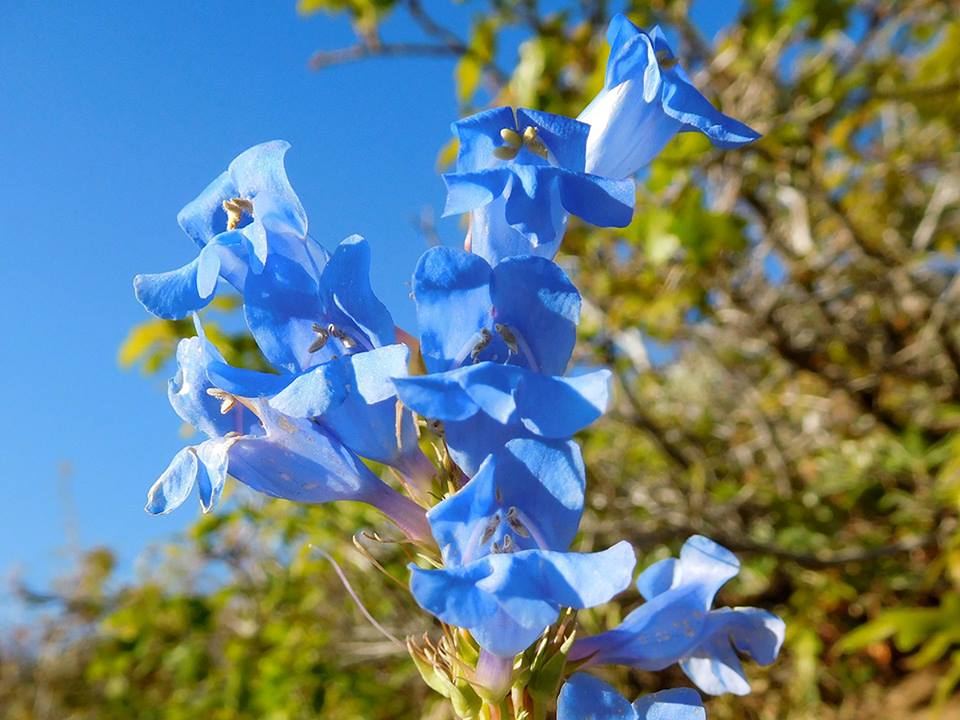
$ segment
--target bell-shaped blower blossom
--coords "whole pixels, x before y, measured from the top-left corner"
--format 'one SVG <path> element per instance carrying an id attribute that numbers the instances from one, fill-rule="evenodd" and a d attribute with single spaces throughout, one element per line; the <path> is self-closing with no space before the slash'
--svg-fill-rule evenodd
<path id="1" fill-rule="evenodd" d="M 635 190 L 633 182 L 613 180 L 584 172 L 588 126 L 571 118 L 532 110 L 501 107 L 482 112 L 454 123 L 453 128 L 460 144 L 456 172 L 444 175 L 448 193 L 444 215 L 470 212 L 470 250 L 495 265 L 507 257 L 531 254 L 552 259 L 561 242 L 570 213 L 595 225 L 625 227 L 632 218 Z"/>
<path id="2" fill-rule="evenodd" d="M 248 277 L 261 272 L 270 254 L 286 257 L 309 270 L 317 278 L 328 257 L 323 248 L 308 236 L 306 214 L 287 178 L 283 162 L 289 144 L 282 141 L 272 141 L 252 147 L 240 154 L 200 195 L 181 210 L 177 220 L 185 233 L 198 244 L 200 251 L 195 259 L 181 268 L 164 273 L 138 275 L 134 281 L 135 295 L 147 310 L 161 318 L 174 319 L 183 318 L 207 305 L 214 297 L 220 279 L 242 293 Z"/>
<path id="3" fill-rule="evenodd" d="M 442 422 L 446 442 L 454 461 L 471 476 L 486 456 L 513 438 L 567 439 L 597 419 L 606 410 L 610 388 L 610 372 L 601 370 L 571 377 L 562 377 L 573 350 L 580 309 L 580 295 L 560 267 L 548 259 L 530 255 L 510 258 L 492 267 L 476 254 L 448 248 L 433 248 L 421 257 L 413 277 L 424 364 L 432 374 L 395 379 L 397 391 L 405 406 L 424 417 Z"/>
<path id="4" fill-rule="evenodd" d="M 429 510 L 428 519 L 443 558 L 443 568 L 426 570 L 412 565 L 411 590 L 419 605 L 447 624 L 467 629 L 485 652 L 508 659 L 530 646 L 559 616 L 560 608 L 589 608 L 606 602 L 630 585 L 635 560 L 632 548 L 625 541 L 598 553 L 569 553 L 568 547 L 576 533 L 583 507 L 585 479 L 580 451 L 573 442 L 549 443 L 523 439 L 512 440 L 488 458 L 467 485 Z"/>
<path id="5" fill-rule="evenodd" d="M 586 148 L 586 171 L 611 178 L 627 178 L 648 165 L 678 132 L 701 132 L 718 148 L 735 148 L 755 140 L 761 136 L 744 124 L 721 113 L 694 86 L 675 57 L 659 27 L 655 27 L 649 34 L 633 25 L 622 13 L 612 19 L 607 32 L 607 38 L 611 48 L 607 66 L 604 87 L 578 118 L 590 127 Z"/>
<path id="6" fill-rule="evenodd" d="M 320 503 L 342 500 L 366 502 L 381 510 L 414 540 L 429 542 L 430 536 L 423 509 L 377 478 L 361 460 L 324 428 L 310 420 L 286 416 L 271 408 L 265 400 L 239 396 L 224 389 L 218 378 L 233 376 L 234 386 L 238 380 L 217 350 L 202 336 L 182 340 L 178 348 L 178 372 L 170 384 L 170 401 L 180 418 L 208 436 L 208 440 L 180 451 L 148 492 L 147 511 L 156 515 L 170 512 L 183 503 L 196 485 L 204 512 L 211 510 L 218 500 L 228 473 L 248 486 L 267 495 L 305 503 Z"/>
<path id="7" fill-rule="evenodd" d="M 733 608 L 711 609 L 716 594 L 723 585 L 739 573 L 740 563 L 727 549 L 702 536 L 693 536 L 682 547 L 679 559 L 669 558 L 647 568 L 638 578 L 637 586 L 646 602 L 629 614 L 617 628 L 598 635 L 576 640 L 570 654 L 571 660 L 585 660 L 587 664 L 623 664 L 645 670 L 661 670 L 677 662 L 698 688 L 709 694 L 746 694 L 751 691 L 737 653 L 749 656 L 762 665 L 771 664 L 777 657 L 784 638 L 785 625 L 781 619 L 769 612 L 755 608 Z"/>

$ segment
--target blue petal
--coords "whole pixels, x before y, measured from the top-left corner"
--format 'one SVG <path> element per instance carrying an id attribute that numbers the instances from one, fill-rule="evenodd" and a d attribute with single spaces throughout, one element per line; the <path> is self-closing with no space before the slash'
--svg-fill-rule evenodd
<path id="1" fill-rule="evenodd" d="M 662 100 L 664 113 L 681 124 L 684 131 L 698 131 L 706 135 L 716 147 L 727 149 L 742 146 L 759 138 L 760 134 L 743 123 L 720 112 L 693 86 L 679 65 L 664 73 L 663 94 Z"/>
<path id="2" fill-rule="evenodd" d="M 139 302 L 152 314 L 165 319 L 180 319 L 206 306 L 211 300 L 213 296 L 212 288 L 206 287 L 207 294 L 201 295 L 198 286 L 198 278 L 202 265 L 206 271 L 210 266 L 209 256 L 198 255 L 194 260 L 179 269 L 163 273 L 137 275 L 134 280 L 134 292 Z"/>
<path id="3" fill-rule="evenodd" d="M 514 365 L 482 362 L 443 373 L 394 380 L 399 396 L 407 407 L 424 417 L 445 421 L 447 443 L 458 464 L 467 473 L 475 470 L 483 458 L 512 437 L 538 436 L 560 439 L 567 439 L 598 418 L 605 411 L 609 394 L 609 371 L 602 370 L 572 378 L 545 376 Z"/>
<path id="4" fill-rule="evenodd" d="M 505 513 L 513 507 L 530 537 L 525 538 L 514 532 L 516 543 L 526 543 L 544 550 L 566 550 L 576 534 L 583 506 L 585 481 L 584 467 L 579 449 L 575 443 L 545 443 L 533 440 L 515 439 L 487 458 L 470 482 L 456 493 L 432 508 L 428 514 L 433 534 L 443 553 L 445 565 L 459 566 L 487 552 L 489 543 L 497 539 L 498 535 L 488 537 L 481 549 L 481 539 L 490 519 L 496 515 L 501 525 L 508 529 Z"/>
<path id="5" fill-rule="evenodd" d="M 684 545 L 674 569 L 671 588 L 657 594 L 627 616 L 621 624 L 613 630 L 577 641 L 571 652 L 571 658 L 578 659 L 594 655 L 593 662 L 626 664 L 649 670 L 659 670 L 683 659 L 703 642 L 708 624 L 708 612 L 716 594 L 722 585 L 737 574 L 740 564 L 732 553 L 702 536 L 693 536 Z M 643 578 L 642 585 L 662 587 L 667 566 L 661 566 L 652 577 Z"/>
<path id="6" fill-rule="evenodd" d="M 502 197 L 470 212 L 470 249 L 495 267 L 502 259 L 522 255 L 534 255 L 550 259 L 555 255 L 560 245 L 569 217 L 559 202 L 550 204 L 553 215 L 552 225 L 557 229 L 552 239 L 541 237 L 535 239 L 509 224 L 506 219 L 506 199 Z"/>
<path id="7" fill-rule="evenodd" d="M 620 626 L 613 630 L 577 641 L 571 652 L 571 660 L 592 656 L 592 663 L 622 664 L 653 671 L 663 669 L 685 658 L 701 641 L 707 612 L 703 610 L 703 599 L 698 587 L 690 586 L 659 595 L 628 614 Z"/>
<path id="8" fill-rule="evenodd" d="M 638 720 L 706 720 L 706 713 L 700 697 L 696 691 L 689 688 L 677 688 L 664 690 L 643 696 L 632 704 Z"/>
<path id="9" fill-rule="evenodd" d="M 602 552 L 581 554 L 531 550 L 515 553 L 489 555 L 465 567 L 426 571 L 412 566 L 411 589 L 418 603 L 446 623 L 468 629 L 483 648 L 497 655 L 511 656 L 525 649 L 558 617 L 558 607 L 587 608 L 606 602 L 629 585 L 635 559 L 629 544 L 622 542 Z"/>
<path id="10" fill-rule="evenodd" d="M 768 665 L 776 659 L 783 640 L 785 627 L 782 620 L 769 612 L 755 608 L 724 608 L 710 613 L 704 632 L 704 639 L 681 663 L 682 669 L 704 692 L 715 695 L 726 693 L 745 695 L 751 691 L 735 649 L 762 665 Z"/>
<path id="11" fill-rule="evenodd" d="M 636 586 L 642 597 L 648 601 L 665 592 L 671 588 L 675 577 L 678 560 L 674 558 L 667 558 L 653 564 L 644 570 L 637 579 Z"/>
<path id="12" fill-rule="evenodd" d="M 545 258 L 527 256 L 507 259 L 495 267 L 490 285 L 496 322 L 505 324 L 518 333 L 520 341 L 528 345 L 535 362 L 533 369 L 548 375 L 562 374 L 571 355 L 576 339 L 576 328 L 580 312 L 580 295 L 561 268 Z M 520 359 L 524 360 L 525 353 L 521 347 Z"/>
<path id="13" fill-rule="evenodd" d="M 481 412 L 463 421 L 444 421 L 444 432 L 450 454 L 455 463 L 468 477 L 474 475 L 486 457 L 513 439 L 532 439 L 537 438 L 519 423 L 503 424 Z"/>
<path id="14" fill-rule="evenodd" d="M 625 82 L 611 89 L 603 89 L 578 117 L 591 125 L 591 131 L 588 139 L 586 168 L 588 173 L 615 179 L 628 178 L 649 164 L 682 128 L 681 123 L 664 113 L 659 98 L 649 101 L 644 100 L 644 87 L 638 82 Z"/>
<path id="15" fill-rule="evenodd" d="M 396 391 L 392 378 L 406 373 L 409 350 L 405 345 L 392 345 L 326 363 L 298 377 L 285 390 L 270 401 L 271 406 L 282 413 L 298 417 L 316 417 L 339 440 L 351 450 L 366 458 L 395 466 L 403 464 L 403 458 L 411 453 L 419 453 L 415 431 L 409 417 L 402 418 L 399 439 L 397 425 Z"/>
<path id="16" fill-rule="evenodd" d="M 298 263 L 279 254 L 271 254 L 261 274 L 251 274 L 247 279 L 244 290 L 244 310 L 248 326 L 263 354 L 276 367 L 294 374 L 315 364 L 321 359 L 308 351 L 317 337 L 312 326 L 324 317 L 316 281 L 306 269 Z"/>
<path id="17" fill-rule="evenodd" d="M 267 412 L 264 407 L 263 420 L 267 431 L 265 437 L 242 437 L 235 440 L 229 450 L 230 474 L 253 489 L 271 496 L 306 503 L 320 503 L 338 500 L 360 500 L 367 501 L 381 489 L 389 490 L 356 456 L 308 420 L 290 418 Z"/>
<path id="18" fill-rule="evenodd" d="M 468 418 L 479 412 L 479 407 L 463 389 L 457 379 L 445 373 L 432 375 L 398 378 L 394 380 L 398 395 L 404 405 L 418 414 L 431 419 L 439 419 L 456 421 Z"/>
<path id="19" fill-rule="evenodd" d="M 215 507 L 222 493 L 228 469 L 228 454 L 229 446 L 233 442 L 232 438 L 219 438 L 209 440 L 197 446 L 196 451 L 200 463 L 198 467 L 197 482 L 198 492 L 203 512 L 209 512 Z"/>
<path id="20" fill-rule="evenodd" d="M 391 344 L 396 341 L 396 332 L 392 317 L 386 307 L 374 293 L 370 283 L 371 254 L 369 245 L 365 239 L 358 235 L 353 235 L 342 241 L 335 250 L 320 279 L 319 290 L 326 307 L 326 319 L 348 333 L 357 332 L 361 335 L 352 339 L 362 342 L 369 349 Z"/>
<path id="21" fill-rule="evenodd" d="M 281 234 L 289 234 L 299 238 L 306 237 L 307 221 L 305 212 L 287 177 L 284 165 L 284 157 L 290 146 L 286 141 L 270 141 L 252 147 L 237 156 L 230 164 L 228 170 L 242 197 L 250 199 L 253 205 L 255 221 L 271 232 Z"/>
<path id="22" fill-rule="evenodd" d="M 181 505 L 189 495 L 196 481 L 198 470 L 198 460 L 193 448 L 187 447 L 178 452 L 164 472 L 149 490 L 145 510 L 152 514 L 165 514 L 170 512 Z"/>
<path id="23" fill-rule="evenodd" d="M 583 172 L 585 164 L 586 141 L 589 131 L 588 125 L 568 117 L 530 109 L 517 109 L 517 131 L 522 135 L 526 127 L 532 126 L 536 128 L 538 137 L 545 145 L 561 167 L 576 172 Z"/>
<path id="24" fill-rule="evenodd" d="M 283 414 L 302 418 L 317 417 L 340 405 L 348 395 L 355 396 L 362 404 L 371 405 L 396 397 L 394 378 L 406 375 L 409 350 L 404 344 L 394 344 L 330 361 L 314 368 L 296 377 L 286 388 L 269 402 L 272 407 Z"/>
<path id="25" fill-rule="evenodd" d="M 738 574 L 740 567 L 739 561 L 733 553 L 704 536 L 694 535 L 685 542 L 681 550 L 674 585 L 679 586 L 696 584 L 703 588 L 703 593 L 706 600 L 705 610 L 709 608 L 717 591 L 729 580 Z"/>
<path id="26" fill-rule="evenodd" d="M 412 287 L 417 306 L 418 321 L 421 331 L 421 351 L 428 370 L 435 372 L 451 369 L 466 347 L 467 354 L 475 334 L 490 323 L 492 306 L 490 295 L 491 268 L 483 259 L 475 255 L 450 248 L 438 247 L 429 250 L 421 256 L 414 272 Z"/>
<path id="27" fill-rule="evenodd" d="M 611 373 L 607 370 L 600 370 L 574 377 L 552 377 L 529 372 L 525 373 L 516 397 L 517 410 L 525 427 L 536 435 L 553 438 L 564 438 L 569 437 L 598 419 L 605 411 L 608 404 Z"/>
<path id="28" fill-rule="evenodd" d="M 459 146 L 456 171 L 460 173 L 474 172 L 486 169 L 498 162 L 492 153 L 494 149 L 504 144 L 499 132 L 505 128 L 516 128 L 516 122 L 513 111 L 510 107 L 500 107 L 481 112 L 453 123 L 452 127 L 458 138 Z"/>
<path id="29" fill-rule="evenodd" d="M 561 172 L 558 179 L 561 203 L 567 211 L 594 225 L 604 227 L 626 227 L 632 221 L 636 190 L 633 180 L 612 180 L 608 178 L 580 173 Z"/>
<path id="30" fill-rule="evenodd" d="M 576 673 L 567 680 L 559 694 L 557 710 L 557 720 L 637 720 L 638 716 L 634 708 L 615 688 L 599 679 L 584 673 Z"/>
<path id="31" fill-rule="evenodd" d="M 504 191 L 506 199 L 505 210 L 506 222 L 528 236 L 534 247 L 555 242 L 563 228 L 562 206 L 558 180 L 558 176 L 562 171 L 548 166 L 514 165 L 512 169 L 512 175 Z"/>
<path id="32" fill-rule="evenodd" d="M 445 217 L 466 212 L 488 204 L 505 193 L 513 177 L 512 173 L 504 168 L 498 168 L 468 173 L 444 174 L 443 178 L 447 189 L 447 195 L 443 215 Z"/>
<path id="33" fill-rule="evenodd" d="M 656 56 L 655 40 L 632 23 L 620 12 L 611 21 L 608 27 L 607 38 L 611 50 L 606 70 L 605 89 L 611 89 L 629 80 L 635 81 L 642 80 L 641 86 L 643 91 L 642 100 L 652 103 L 660 86 L 660 68 Z"/>
<path id="34" fill-rule="evenodd" d="M 275 395 L 288 386 L 293 376 L 288 374 L 282 375 L 268 373 L 230 366 L 224 362 L 214 361 L 207 366 L 207 377 L 214 386 L 236 396 L 245 398 L 268 397 Z"/>

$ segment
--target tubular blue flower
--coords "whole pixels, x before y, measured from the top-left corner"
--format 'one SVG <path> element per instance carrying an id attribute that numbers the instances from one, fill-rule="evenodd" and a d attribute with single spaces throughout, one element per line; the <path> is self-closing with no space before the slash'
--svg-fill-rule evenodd
<path id="1" fill-rule="evenodd" d="M 427 484 L 435 470 L 420 450 L 410 412 L 398 413 L 396 391 L 390 378 L 407 374 L 407 347 L 395 343 L 396 333 L 390 312 L 376 296 L 369 281 L 370 247 L 361 236 L 351 236 L 340 243 L 317 277 L 315 265 L 301 263 L 281 253 L 271 254 L 261 274 L 249 276 L 244 288 L 244 308 L 248 326 L 264 355 L 282 374 L 266 375 L 217 365 L 213 369 L 225 390 L 243 397 L 269 397 L 271 406 L 282 414 L 299 418 L 312 418 L 357 455 L 395 467 L 420 486 Z"/>
<path id="2" fill-rule="evenodd" d="M 178 372 L 169 385 L 170 403 L 181 418 L 208 436 L 206 441 L 180 451 L 149 491 L 146 511 L 155 514 L 168 513 L 183 503 L 196 484 L 204 513 L 216 505 L 228 473 L 253 489 L 271 496 L 306 503 L 320 503 L 341 500 L 366 502 L 381 510 L 412 538 L 429 542 L 429 532 L 422 509 L 377 478 L 355 455 L 323 428 L 309 420 L 286 416 L 272 409 L 265 401 L 239 397 L 225 390 L 215 380 L 218 374 L 231 374 L 222 356 L 202 335 L 180 341 L 178 348 Z"/>
<path id="3" fill-rule="evenodd" d="M 421 348 L 425 364 L 431 375 L 399 378 L 394 382 L 403 404 L 425 417 L 443 421 L 447 444 L 455 461 L 469 475 L 476 471 L 481 461 L 496 448 L 515 437 L 566 439 L 595 420 L 605 411 L 609 395 L 609 371 L 602 370 L 574 377 L 562 377 L 574 347 L 581 296 L 558 265 L 542 257 L 526 256 L 510 258 L 493 267 L 476 255 L 449 248 L 433 248 L 422 256 L 414 273 L 413 287 L 421 333 Z"/>
<path id="4" fill-rule="evenodd" d="M 705 134 L 717 148 L 733 148 L 756 140 L 760 135 L 744 124 L 719 112 L 693 85 L 673 54 L 660 28 L 655 26 L 649 35 L 634 25 L 621 13 L 612 18 L 606 36 L 611 47 L 604 87 L 577 119 L 591 126 L 586 147 L 586 171 L 613 178 L 629 177 L 650 163 L 678 132 L 696 131 Z"/>
<path id="5" fill-rule="evenodd" d="M 588 126 L 570 118 L 532 110 L 502 107 L 482 112 L 455 123 L 453 128 L 461 144 L 455 173 L 443 175 L 448 192 L 444 215 L 471 212 L 470 249 L 494 265 L 506 257 L 530 254 L 551 258 L 557 252 L 570 212 L 596 225 L 625 227 L 632 218 L 635 190 L 632 182 L 617 181 L 584 172 Z"/>
<path id="6" fill-rule="evenodd" d="M 706 714 L 697 691 L 687 688 L 669 689 L 643 696 L 631 704 L 614 687 L 599 679 L 584 673 L 576 673 L 569 678 L 561 689 L 558 700 L 557 720 L 706 720 Z"/>
<path id="7" fill-rule="evenodd" d="M 585 480 L 582 459 L 575 443 L 549 443 L 520 439 L 511 441 L 487 459 L 469 484 L 428 511 L 428 519 L 445 564 L 442 569 L 426 570 L 412 565 L 411 590 L 419 605 L 445 623 L 468 629 L 484 651 L 500 657 L 511 657 L 531 645 L 558 616 L 561 607 L 586 608 L 605 603 L 629 585 L 635 560 L 631 547 L 624 541 L 600 553 L 568 553 L 582 513 Z"/>
<path id="8" fill-rule="evenodd" d="M 743 696 L 751 691 L 736 652 L 750 656 L 761 665 L 768 665 L 776 659 L 784 637 L 785 623 L 774 614 L 755 608 L 727 608 L 711 610 L 715 595 L 724 584 L 739 573 L 739 561 L 731 552 L 702 536 L 693 536 L 683 546 L 679 559 L 670 558 L 651 565 L 638 578 L 637 587 L 647 602 L 632 612 L 613 630 L 575 642 L 570 654 L 570 660 L 587 660 L 586 665 L 605 663 L 624 664 L 647 670 L 660 670 L 676 662 L 700 689 L 710 694 L 732 693 Z"/>
<path id="9" fill-rule="evenodd" d="M 255 146 L 240 154 L 198 197 L 183 208 L 177 217 L 180 227 L 201 247 L 198 256 L 184 267 L 165 273 L 137 276 L 134 281 L 135 294 L 146 309 L 157 316 L 169 319 L 181 318 L 206 306 L 213 298 L 220 278 L 242 292 L 249 274 L 261 272 L 269 252 L 284 256 L 312 271 L 317 278 L 327 258 L 325 251 L 307 235 L 307 217 L 286 176 L 282 159 L 290 145 L 282 141 L 272 141 Z"/>

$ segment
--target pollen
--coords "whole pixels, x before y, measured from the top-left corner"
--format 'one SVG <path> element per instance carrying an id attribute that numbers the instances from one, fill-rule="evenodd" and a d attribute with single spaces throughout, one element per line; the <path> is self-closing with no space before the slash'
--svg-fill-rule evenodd
<path id="1" fill-rule="evenodd" d="M 247 199 L 237 197 L 223 201 L 222 206 L 227 215 L 227 230 L 233 230 L 237 228 L 242 220 L 244 213 L 253 216 L 253 205 L 251 201 Z"/>

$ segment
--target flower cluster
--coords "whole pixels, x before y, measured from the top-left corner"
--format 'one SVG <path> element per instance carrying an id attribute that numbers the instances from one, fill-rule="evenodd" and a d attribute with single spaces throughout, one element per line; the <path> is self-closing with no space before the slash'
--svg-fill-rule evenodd
<path id="1" fill-rule="evenodd" d="M 701 131 L 721 148 L 755 140 L 754 131 L 715 110 L 690 83 L 657 28 L 649 35 L 618 15 L 609 26 L 611 52 L 604 89 L 577 120 L 528 109 L 493 108 L 453 124 L 460 145 L 455 171 L 445 176 L 448 214 L 470 213 L 465 250 L 436 246 L 421 256 L 412 276 L 420 339 L 399 329 L 370 286 L 370 246 L 358 236 L 345 239 L 330 254 L 309 233 L 306 215 L 285 174 L 285 142 L 264 143 L 244 152 L 179 214 L 179 224 L 200 248 L 195 259 L 178 270 L 135 278 L 136 297 L 160 318 L 194 317 L 198 335 L 180 342 L 168 396 L 176 413 L 208 438 L 179 452 L 148 493 L 147 511 L 164 514 L 181 505 L 196 486 L 204 512 L 216 506 L 228 474 L 258 492 L 307 504 L 350 499 L 375 506 L 418 546 L 424 565 L 410 565 L 410 590 L 417 603 L 441 623 L 442 639 L 409 640 L 410 653 L 428 684 L 447 697 L 460 717 L 543 718 L 555 702 L 560 720 L 631 717 L 681 720 L 706 717 L 695 690 L 680 689 L 648 695 L 632 704 L 582 669 L 612 663 L 656 671 L 677 663 L 700 690 L 709 694 L 749 692 L 739 656 L 767 664 L 776 658 L 785 630 L 780 619 L 758 608 L 712 608 L 718 589 L 740 569 L 735 556 L 704 537 L 689 538 L 677 558 L 660 561 L 641 573 L 635 584 L 645 601 L 617 626 L 592 637 L 576 637 L 575 611 L 605 604 L 632 584 L 636 557 L 626 541 L 592 553 L 571 551 L 583 512 L 586 484 L 583 460 L 573 436 L 605 412 L 610 394 L 608 370 L 568 371 L 580 313 L 581 295 L 554 258 L 571 213 L 597 226 L 622 227 L 631 221 L 635 191 L 633 178 L 678 131 Z M 207 338 L 196 314 L 227 284 L 240 294 L 247 326 L 273 372 L 231 367 Z M 370 465 L 391 467 L 399 483 L 386 483 Z M 438 449 L 433 461 L 420 448 Z"/>

